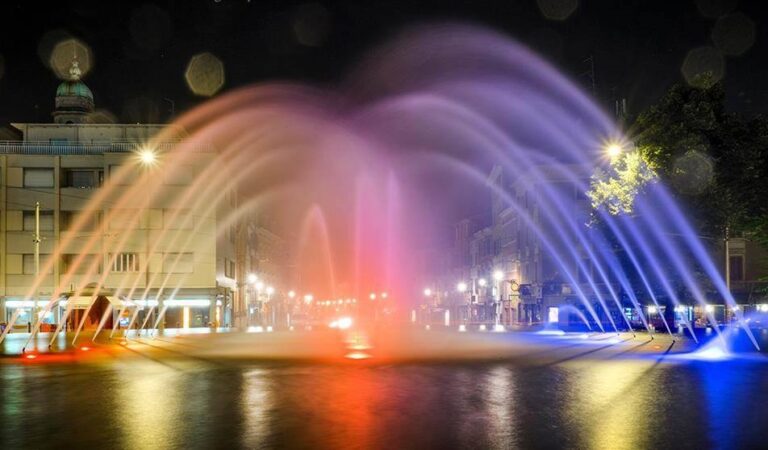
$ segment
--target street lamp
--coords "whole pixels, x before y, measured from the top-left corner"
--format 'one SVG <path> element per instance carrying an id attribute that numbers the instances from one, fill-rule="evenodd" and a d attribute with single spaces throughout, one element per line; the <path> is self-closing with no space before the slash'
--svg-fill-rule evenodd
<path id="1" fill-rule="evenodd" d="M 154 150 L 148 147 L 144 147 L 137 152 L 139 160 L 143 165 L 148 166 L 154 165 L 157 161 L 157 155 Z"/>
<path id="2" fill-rule="evenodd" d="M 432 293 L 432 290 L 429 288 L 425 288 L 423 292 L 424 296 L 427 297 L 431 297 Z"/>
<path id="3" fill-rule="evenodd" d="M 296 295 L 295 291 L 291 290 L 287 293 L 287 294 L 290 299 L 294 299 Z"/>
<path id="4" fill-rule="evenodd" d="M 253 285 L 253 284 L 257 283 L 258 279 L 257 275 L 253 273 L 249 273 L 247 276 L 247 281 L 248 283 Z"/>
<path id="5" fill-rule="evenodd" d="M 494 270 L 493 276 L 494 280 L 498 282 L 502 281 L 504 277 L 504 273 L 500 270 L 496 270 L 495 272 Z"/>
<path id="6" fill-rule="evenodd" d="M 485 287 L 487 283 L 487 280 L 484 278 L 480 278 L 478 281 L 478 285 L 481 287 Z"/>
<path id="7" fill-rule="evenodd" d="M 371 293 L 369 296 L 370 300 L 374 300 L 376 299 L 376 295 L 375 293 Z"/>
<path id="8" fill-rule="evenodd" d="M 622 153 L 622 149 L 621 145 L 615 142 L 610 142 L 612 143 L 608 143 L 605 147 L 605 151 L 609 158 L 613 159 L 617 157 Z"/>
<path id="9" fill-rule="evenodd" d="M 464 282 L 459 282 L 457 285 L 457 291 L 461 293 L 467 292 L 466 291 L 468 287 L 466 283 Z"/>

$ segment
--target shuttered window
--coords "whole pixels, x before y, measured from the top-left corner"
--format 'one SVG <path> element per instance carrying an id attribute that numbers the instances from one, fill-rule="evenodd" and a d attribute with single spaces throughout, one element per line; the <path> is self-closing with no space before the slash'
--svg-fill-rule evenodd
<path id="1" fill-rule="evenodd" d="M 23 254 L 23 274 L 34 275 L 35 273 L 34 254 Z M 46 263 L 50 255 L 46 254 L 39 254 L 40 266 L 40 271 L 43 272 L 46 267 Z M 53 274 L 53 269 L 52 265 L 48 269 L 47 274 Z"/>
<path id="2" fill-rule="evenodd" d="M 101 273 L 102 259 L 102 255 L 98 254 L 89 254 L 85 255 L 80 263 L 76 266 L 75 262 L 79 255 L 75 254 L 62 254 L 62 273 L 85 274 L 93 268 L 92 274 Z"/>
<path id="3" fill-rule="evenodd" d="M 137 253 L 121 253 L 117 254 L 113 262 L 112 269 L 113 272 L 139 272 L 139 258 Z M 113 255 L 110 255 L 111 258 Z"/>
<path id="4" fill-rule="evenodd" d="M 54 216 L 53 211 L 40 211 L 40 231 L 52 231 L 54 228 Z M 23 230 L 28 231 L 35 231 L 35 211 L 23 211 Z"/>
<path id="5" fill-rule="evenodd" d="M 54 173 L 53 169 L 43 168 L 24 168 L 24 187 L 43 188 L 54 188 Z"/>

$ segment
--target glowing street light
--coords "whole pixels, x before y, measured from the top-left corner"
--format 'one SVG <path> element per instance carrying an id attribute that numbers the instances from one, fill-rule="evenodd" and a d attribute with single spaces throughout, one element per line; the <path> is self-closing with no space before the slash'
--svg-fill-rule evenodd
<path id="1" fill-rule="evenodd" d="M 615 142 L 610 142 L 612 143 L 608 143 L 605 147 L 605 151 L 609 158 L 613 159 L 617 157 L 621 154 L 623 149 L 622 149 L 621 145 Z"/>
<path id="2" fill-rule="evenodd" d="M 266 292 L 268 296 L 271 296 L 274 292 L 274 288 L 272 286 L 268 286 L 266 289 Z"/>
<path id="3" fill-rule="evenodd" d="M 377 296 L 376 295 L 375 293 L 371 293 L 369 296 L 370 300 L 375 300 Z"/>
<path id="4" fill-rule="evenodd" d="M 294 299 L 296 295 L 295 291 L 291 290 L 287 293 L 287 294 L 290 299 Z"/>
<path id="5" fill-rule="evenodd" d="M 312 303 L 313 299 L 313 295 L 311 294 L 305 294 L 303 298 L 305 303 L 309 304 Z"/>
<path id="6" fill-rule="evenodd" d="M 498 282 L 502 281 L 504 277 L 504 273 L 500 270 L 496 270 L 495 272 L 494 270 L 493 276 L 494 280 Z"/>
<path id="7" fill-rule="evenodd" d="M 143 165 L 148 166 L 154 165 L 157 161 L 157 155 L 153 149 L 144 147 L 138 151 L 138 156 L 139 160 Z"/>
<path id="8" fill-rule="evenodd" d="M 263 290 L 265 286 L 263 282 L 257 280 L 255 283 L 255 287 L 258 292 L 259 290 L 259 292 Z"/>
<path id="9" fill-rule="evenodd" d="M 382 299 L 386 299 L 388 297 L 388 293 L 387 292 L 383 292 L 382 294 L 381 292 L 381 297 Z"/>
<path id="10" fill-rule="evenodd" d="M 464 282 L 459 282 L 457 285 L 457 290 L 462 293 L 466 292 L 468 287 L 466 283 Z"/>
<path id="11" fill-rule="evenodd" d="M 482 287 L 485 287 L 487 283 L 487 280 L 484 278 L 480 278 L 478 281 L 478 285 Z"/>
<path id="12" fill-rule="evenodd" d="M 429 288 L 425 288 L 423 292 L 424 296 L 429 297 L 432 295 L 432 290 Z"/>
<path id="13" fill-rule="evenodd" d="M 253 273 L 249 273 L 247 276 L 247 281 L 248 283 L 253 285 L 253 284 L 257 283 L 258 279 L 257 275 Z"/>

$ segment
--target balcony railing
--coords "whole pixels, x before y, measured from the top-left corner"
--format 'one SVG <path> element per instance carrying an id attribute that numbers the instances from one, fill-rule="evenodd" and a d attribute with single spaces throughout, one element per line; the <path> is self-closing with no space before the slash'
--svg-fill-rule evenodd
<path id="1" fill-rule="evenodd" d="M 146 144 L 142 142 L 113 141 L 100 143 L 96 142 L 65 142 L 27 141 L 0 141 L 0 154 L 17 155 L 38 155 L 47 156 L 70 155 L 100 155 L 106 153 L 120 153 L 136 151 Z M 174 150 L 178 145 L 184 145 L 185 150 L 204 152 L 213 152 L 213 148 L 210 144 L 200 143 L 188 144 L 181 141 L 167 141 L 152 145 L 160 153 Z"/>

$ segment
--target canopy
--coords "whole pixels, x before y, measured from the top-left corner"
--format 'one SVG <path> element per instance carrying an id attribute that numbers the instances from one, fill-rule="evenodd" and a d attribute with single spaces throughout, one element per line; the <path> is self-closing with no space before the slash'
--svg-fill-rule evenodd
<path id="1" fill-rule="evenodd" d="M 68 303 L 73 301 L 73 309 L 86 309 L 93 299 L 93 296 L 72 296 L 67 299 Z M 115 308 L 122 308 L 125 306 L 125 302 L 117 297 L 111 296 L 101 296 L 108 300 Z"/>

